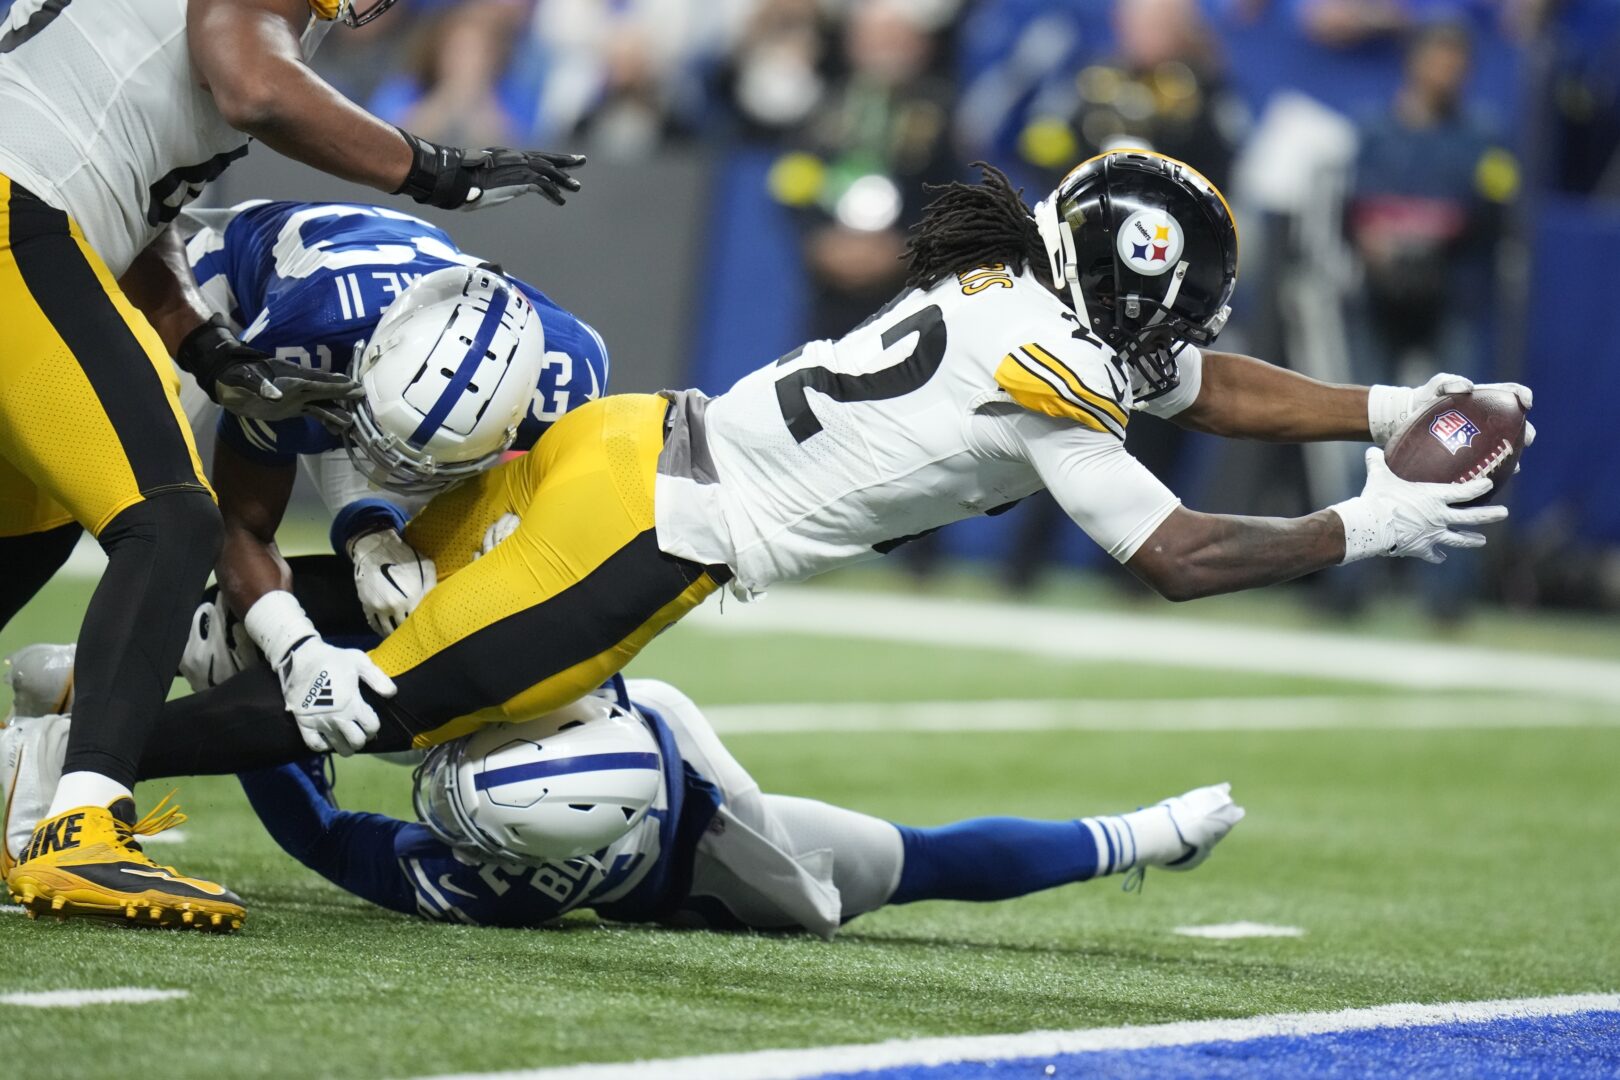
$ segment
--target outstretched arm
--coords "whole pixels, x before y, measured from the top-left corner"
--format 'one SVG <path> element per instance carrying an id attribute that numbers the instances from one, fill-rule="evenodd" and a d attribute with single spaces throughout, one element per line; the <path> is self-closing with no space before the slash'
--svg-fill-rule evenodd
<path id="1" fill-rule="evenodd" d="M 1345 534 L 1342 519 L 1332 509 L 1293 519 L 1204 514 L 1178 506 L 1124 565 L 1167 600 L 1180 601 L 1280 583 L 1343 562 L 1345 553 Z"/>
<path id="2" fill-rule="evenodd" d="M 1200 359 L 1191 359 L 1185 376 L 1198 380 L 1196 399 L 1179 411 L 1168 412 L 1148 406 L 1147 411 L 1165 415 L 1183 427 L 1226 437 L 1280 442 L 1353 441 L 1384 445 L 1405 423 L 1446 393 L 1466 393 L 1477 386 L 1468 377 L 1438 374 L 1419 387 L 1337 385 L 1325 383 L 1249 356 L 1204 350 Z M 1515 383 L 1478 384 L 1479 387 L 1513 391 L 1527 410 L 1533 405 L 1530 389 Z M 1534 429 L 1527 430 L 1526 445 L 1534 439 Z"/>
<path id="3" fill-rule="evenodd" d="M 167 352 L 182 369 L 192 374 L 211 399 L 234 413 L 266 420 L 284 419 L 307 411 L 321 413 L 331 402 L 354 398 L 361 390 L 348 376 L 316 371 L 265 354 L 242 343 L 225 325 L 222 317 L 213 317 L 198 289 L 177 230 L 170 225 L 136 256 L 120 281 L 120 287 L 158 333 Z"/>
<path id="4" fill-rule="evenodd" d="M 475 151 L 437 146 L 396 129 L 355 105 L 313 72 L 304 60 L 300 40 L 311 17 L 308 0 L 188 0 L 188 39 L 192 60 L 226 122 L 281 154 L 333 175 L 389 193 L 406 193 L 420 202 L 446 208 L 477 208 L 496 205 L 527 192 L 536 192 L 561 205 L 564 195 L 581 187 L 567 172 L 584 164 L 582 156 L 497 148 Z"/>
<path id="5" fill-rule="evenodd" d="M 321 789 L 305 764 L 291 764 L 238 775 L 244 791 L 266 830 L 291 857 L 340 887 L 382 907 L 407 914 L 417 913 L 416 896 L 396 853 L 396 843 L 406 829 L 421 828 L 383 815 L 340 811 Z"/>
<path id="6" fill-rule="evenodd" d="M 1127 452 L 1121 439 L 1055 418 L 1023 413 L 1008 418 L 1007 430 L 1059 504 L 1097 543 L 1165 598 L 1180 601 L 1279 583 L 1325 567 L 1375 556 L 1414 556 L 1434 563 L 1445 560 L 1444 547 L 1482 547 L 1485 537 L 1465 527 L 1500 520 L 1508 515 L 1504 506 L 1462 506 L 1488 493 L 1493 483 L 1487 476 L 1463 484 L 1421 484 L 1398 479 L 1385 466 L 1381 449 L 1367 452 L 1368 481 L 1362 494 L 1306 517 L 1287 519 L 1205 514 L 1183 508 L 1176 496 Z"/>
<path id="7" fill-rule="evenodd" d="M 327 173 L 389 193 L 403 186 L 412 163 L 412 152 L 397 130 L 354 104 L 318 76 L 304 61 L 299 41 L 312 16 L 308 0 L 188 0 L 187 30 L 192 60 L 226 122 L 277 152 Z"/>
<path id="8" fill-rule="evenodd" d="M 1328 384 L 1248 356 L 1204 350 L 1202 354 L 1202 383 L 1196 402 L 1172 418 L 1183 427 L 1226 437 L 1285 442 L 1302 442 L 1336 440 L 1367 441 L 1371 438 L 1368 421 L 1368 388 Z"/>

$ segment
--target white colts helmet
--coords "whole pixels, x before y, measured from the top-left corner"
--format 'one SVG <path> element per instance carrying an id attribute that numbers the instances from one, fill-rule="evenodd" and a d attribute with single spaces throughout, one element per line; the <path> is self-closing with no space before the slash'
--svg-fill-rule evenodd
<path id="1" fill-rule="evenodd" d="M 521 723 L 493 725 L 434 748 L 416 774 L 414 798 L 417 814 L 438 838 L 451 846 L 499 861 L 536 865 L 591 855 L 621 838 L 645 817 L 660 791 L 664 767 L 657 740 L 643 721 L 619 705 L 592 696 L 542 718 Z"/>
<path id="2" fill-rule="evenodd" d="M 356 374 L 366 393 L 355 409 L 355 422 L 344 437 L 355 465 L 377 486 L 403 493 L 431 493 L 491 467 L 510 446 L 532 400 L 545 359 L 544 333 L 537 312 L 519 290 L 492 268 L 455 266 L 426 274 L 404 291 L 385 311 L 358 362 Z"/>

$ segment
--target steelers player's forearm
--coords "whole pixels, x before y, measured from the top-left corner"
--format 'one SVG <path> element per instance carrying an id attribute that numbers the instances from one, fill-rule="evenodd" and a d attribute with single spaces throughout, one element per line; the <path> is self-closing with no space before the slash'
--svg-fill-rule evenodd
<path id="1" fill-rule="evenodd" d="M 247 459 L 222 439 L 214 447 L 213 478 L 224 526 L 224 540 L 215 573 L 226 603 L 241 617 L 266 593 L 291 589 L 292 575 L 274 540 L 284 513 L 296 476 L 296 466 L 260 465 Z"/>
<path id="2" fill-rule="evenodd" d="M 1346 554 L 1343 521 L 1332 509 L 1293 519 L 1203 514 L 1178 506 L 1125 565 L 1167 600 L 1181 601 L 1276 584 L 1340 563 Z"/>
<path id="3" fill-rule="evenodd" d="M 171 225 L 139 253 L 119 281 L 121 288 L 157 331 L 170 355 L 175 355 L 183 339 L 209 318 L 210 313 L 198 290 L 178 232 Z"/>
<path id="4" fill-rule="evenodd" d="M 1196 402 L 1173 418 L 1184 427 L 1226 437 L 1281 442 L 1368 441 L 1368 387 L 1328 384 L 1248 356 L 1204 350 L 1201 388 Z"/>
<path id="5" fill-rule="evenodd" d="M 304 61 L 299 41 L 309 20 L 309 0 L 188 0 L 188 38 L 192 59 L 226 122 L 277 152 L 330 174 L 393 193 L 404 183 L 414 160 L 411 151 L 396 129 L 361 109 L 316 75 Z"/>

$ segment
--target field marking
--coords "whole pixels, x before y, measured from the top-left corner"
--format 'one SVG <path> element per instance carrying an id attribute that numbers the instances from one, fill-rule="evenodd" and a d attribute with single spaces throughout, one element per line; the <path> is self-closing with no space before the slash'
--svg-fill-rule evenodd
<path id="1" fill-rule="evenodd" d="M 802 1080 L 833 1073 L 855 1073 L 902 1067 L 1039 1058 L 1054 1055 L 1245 1041 L 1278 1036 L 1307 1036 L 1353 1031 L 1620 1011 L 1620 994 L 1609 993 L 1430 1005 L 1396 1004 L 1332 1012 L 1280 1014 L 1260 1017 L 1003 1035 L 895 1040 L 881 1043 L 715 1055 L 648 1061 L 444 1076 L 434 1080 L 762 1080 Z"/>
<path id="2" fill-rule="evenodd" d="M 939 701 L 733 704 L 705 706 L 704 713 L 723 735 L 818 733 L 1077 731 L 1108 732 L 1175 732 L 1362 730 L 1461 730 L 1620 727 L 1620 711 L 1591 703 L 1514 698 L 1404 695 L 1363 697 L 1314 695 L 1290 696 L 1171 699 L 1008 699 L 977 701 Z"/>
<path id="3" fill-rule="evenodd" d="M 0 906 L 0 914 L 24 914 L 25 909 L 19 905 L 5 904 Z"/>
<path id="4" fill-rule="evenodd" d="M 1620 704 L 1620 662 L 1459 644 L 1374 638 L 1339 632 L 1294 628 L 1273 628 L 1131 612 L 1070 610 L 962 599 L 897 596 L 832 589 L 786 588 L 750 605 L 702 605 L 687 618 L 711 632 L 742 634 L 766 632 L 1001 650 L 1053 659 L 1098 661 L 1336 679 L 1409 689 L 1514 692 Z"/>
<path id="5" fill-rule="evenodd" d="M 36 1008 L 77 1008 L 93 1005 L 116 1004 L 138 1004 L 181 999 L 189 997 L 189 991 L 179 990 L 126 987 L 86 990 L 67 990 L 36 992 L 19 992 L 0 995 L 0 1005 Z"/>
<path id="6" fill-rule="evenodd" d="M 1176 927 L 1172 932 L 1177 935 L 1188 937 L 1215 940 L 1227 940 L 1253 938 L 1297 938 L 1305 936 L 1306 931 L 1300 927 L 1258 923 L 1247 921 L 1240 921 L 1230 923 Z"/>

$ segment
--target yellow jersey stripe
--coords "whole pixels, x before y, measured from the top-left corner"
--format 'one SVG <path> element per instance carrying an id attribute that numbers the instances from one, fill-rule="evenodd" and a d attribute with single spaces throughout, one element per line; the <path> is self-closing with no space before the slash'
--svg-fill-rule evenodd
<path id="1" fill-rule="evenodd" d="M 1095 431 L 1123 438 L 1123 432 L 1116 429 L 1099 414 L 1062 396 L 1049 381 L 1051 376 L 1044 378 L 1029 370 L 1028 361 L 1020 362 L 1018 357 L 1008 353 L 999 366 L 995 375 L 997 383 L 1018 405 L 1035 413 L 1073 421 Z"/>
<path id="2" fill-rule="evenodd" d="M 1031 343 L 1024 346 L 1023 350 L 1028 356 L 1060 377 L 1072 392 L 1078 397 L 1106 413 L 1122 426 L 1128 423 L 1128 417 L 1120 406 L 1110 399 L 1091 390 L 1068 366 L 1037 344 Z"/>

